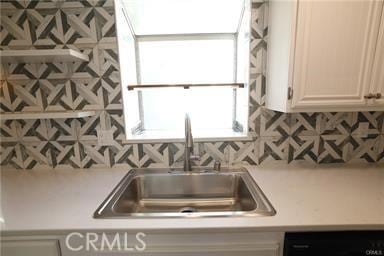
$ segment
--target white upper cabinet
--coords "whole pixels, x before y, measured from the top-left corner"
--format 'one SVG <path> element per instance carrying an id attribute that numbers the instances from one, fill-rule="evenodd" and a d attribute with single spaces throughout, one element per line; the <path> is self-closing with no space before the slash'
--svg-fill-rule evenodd
<path id="1" fill-rule="evenodd" d="M 371 0 L 340 1 L 336 0 L 309 1 L 305 0 L 290 1 L 271 0 L 270 4 L 269 37 L 267 71 L 267 87 L 266 106 L 277 111 L 291 112 L 383 110 L 383 99 L 375 99 L 381 91 L 384 97 L 383 89 L 384 57 L 383 20 L 382 22 L 383 1 Z"/>
<path id="2" fill-rule="evenodd" d="M 372 78 L 370 87 L 370 91 L 373 95 L 373 98 L 370 103 L 376 105 L 374 104 L 380 105 L 384 110 L 384 16 L 381 21 L 378 40 L 376 47 L 375 60 L 374 62 Z M 383 15 L 384 15 L 384 9 L 383 10 Z"/>
<path id="3" fill-rule="evenodd" d="M 320 107 L 332 105 L 333 107 L 342 106 L 363 106 L 367 103 L 363 96 L 368 92 L 370 77 L 381 14 L 378 1 L 371 1 L 362 0 L 358 1 L 299 1 L 298 17 L 293 78 L 293 87 L 294 93 L 292 101 L 292 108 Z"/>

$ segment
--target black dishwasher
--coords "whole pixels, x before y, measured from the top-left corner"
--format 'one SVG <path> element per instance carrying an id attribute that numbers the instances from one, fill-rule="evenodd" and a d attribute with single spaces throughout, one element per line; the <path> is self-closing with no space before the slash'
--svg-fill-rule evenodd
<path id="1" fill-rule="evenodd" d="M 308 232 L 286 233 L 284 247 L 284 256 L 384 256 L 384 231 L 350 231 L 348 232 Z"/>

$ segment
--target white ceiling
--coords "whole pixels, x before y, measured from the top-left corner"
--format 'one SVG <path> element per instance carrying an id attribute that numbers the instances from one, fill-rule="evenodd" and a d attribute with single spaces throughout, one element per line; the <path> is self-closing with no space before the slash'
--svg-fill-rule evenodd
<path id="1" fill-rule="evenodd" d="M 122 0 L 129 17 L 131 21 L 136 35 L 165 34 L 178 34 L 201 33 L 235 33 L 237 29 L 244 2 L 244 0 Z"/>

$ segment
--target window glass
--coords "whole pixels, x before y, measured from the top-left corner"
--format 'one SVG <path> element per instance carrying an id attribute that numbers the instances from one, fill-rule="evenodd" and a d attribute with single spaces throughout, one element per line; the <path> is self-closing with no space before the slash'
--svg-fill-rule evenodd
<path id="1" fill-rule="evenodd" d="M 234 100 L 232 88 L 214 87 L 206 88 L 192 88 L 187 90 L 178 88 L 166 89 L 152 89 L 142 90 L 143 97 L 144 125 L 144 130 L 171 130 L 181 132 L 184 128 L 184 119 L 185 113 L 189 113 L 192 121 L 193 130 L 226 129 L 231 129 L 233 118 L 233 110 Z"/>
<path id="2" fill-rule="evenodd" d="M 145 84 L 194 83 L 231 83 L 234 79 L 234 59 L 235 43 L 234 38 L 227 38 L 229 39 L 193 40 L 186 39 L 159 41 L 160 40 L 142 41 L 139 42 L 139 53 L 140 61 L 141 83 Z"/>
<path id="3" fill-rule="evenodd" d="M 132 23 L 136 34 L 139 35 L 164 34 L 179 34 L 202 33 L 235 33 L 239 22 L 243 5 L 243 0 L 123 0 Z"/>

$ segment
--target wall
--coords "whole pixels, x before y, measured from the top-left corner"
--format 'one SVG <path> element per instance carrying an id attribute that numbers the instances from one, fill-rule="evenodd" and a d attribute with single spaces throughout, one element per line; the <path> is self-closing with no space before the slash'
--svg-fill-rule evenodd
<path id="1" fill-rule="evenodd" d="M 45 64 L 22 64 L 4 65 L 1 78 L 0 108 L 1 112 L 18 111 L 37 111 L 90 109 L 98 111 L 96 116 L 79 119 L 24 120 L 1 121 L 1 166 L 21 168 L 66 167 L 81 168 L 125 165 L 130 167 L 169 166 L 181 161 L 183 154 L 183 143 L 147 144 L 123 144 L 124 129 L 116 38 L 114 19 L 113 2 L 110 0 L 90 1 L 19 1 L 1 2 L 1 26 L 0 49 L 67 48 L 77 49 L 91 57 L 89 62 L 70 64 L 55 63 Z M 267 4 L 253 3 L 252 10 L 251 70 L 250 85 L 249 127 L 255 139 L 251 142 L 228 142 L 202 143 L 197 145 L 202 157 L 201 165 L 211 165 L 216 158 L 226 164 L 260 164 L 272 161 L 306 161 L 318 163 L 361 161 L 384 161 L 384 112 L 344 113 L 315 113 L 287 114 L 270 111 L 263 108 L 265 95 L 264 61 L 266 50 L 267 25 L 265 21 L 267 17 Z M 112 129 L 114 139 L 109 146 L 99 146 L 96 131 Z"/>

